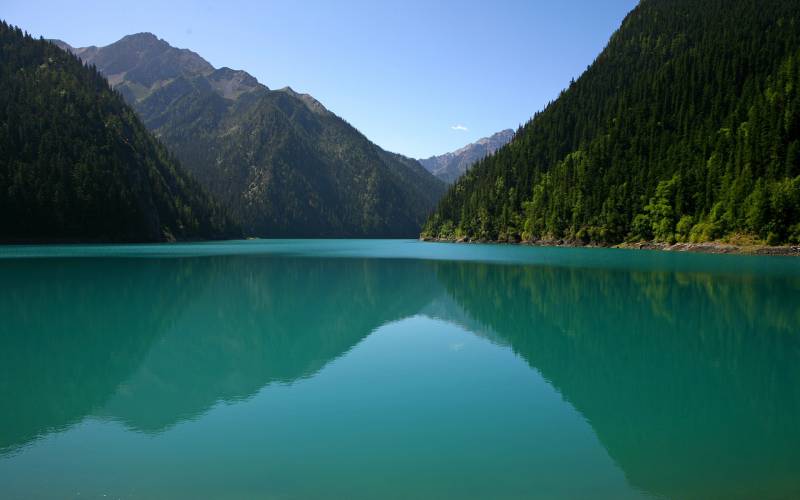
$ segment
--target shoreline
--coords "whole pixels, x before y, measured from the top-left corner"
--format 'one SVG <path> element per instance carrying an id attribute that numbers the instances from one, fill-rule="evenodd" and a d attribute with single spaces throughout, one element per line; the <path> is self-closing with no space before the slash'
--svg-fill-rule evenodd
<path id="1" fill-rule="evenodd" d="M 540 247 L 591 248 L 607 248 L 645 250 L 653 250 L 669 252 L 684 252 L 714 254 L 752 255 L 767 256 L 791 256 L 800 257 L 800 245 L 792 245 L 772 246 L 756 244 L 744 245 L 720 242 L 688 243 L 677 243 L 673 244 L 653 242 L 622 243 L 614 245 L 602 245 L 594 243 L 585 244 L 577 241 L 559 240 L 518 241 L 488 240 L 448 239 L 442 238 L 420 237 L 420 241 L 448 243 L 504 244 Z"/>

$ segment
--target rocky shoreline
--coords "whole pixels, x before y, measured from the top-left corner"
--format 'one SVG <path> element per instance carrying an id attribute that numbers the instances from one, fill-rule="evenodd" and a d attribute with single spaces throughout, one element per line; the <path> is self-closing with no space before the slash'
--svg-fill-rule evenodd
<path id="1" fill-rule="evenodd" d="M 720 242 L 696 243 L 678 243 L 672 244 L 649 242 L 644 242 L 640 243 L 632 243 L 616 245 L 615 248 L 621 248 L 683 252 L 709 253 L 718 254 L 772 255 L 783 256 L 800 256 L 800 246 L 779 246 L 757 245 L 738 245 Z"/>
<path id="2" fill-rule="evenodd" d="M 465 238 L 457 239 L 449 239 L 425 237 L 420 237 L 420 241 L 435 242 L 461 243 L 510 244 L 549 247 L 568 247 L 611 248 L 668 251 L 673 252 L 685 252 L 717 254 L 767 255 L 772 256 L 800 256 L 800 245 L 772 246 L 756 244 L 740 245 L 722 242 L 688 243 L 677 243 L 673 244 L 653 242 L 624 243 L 616 245 L 602 245 L 569 240 L 546 240 L 526 241 L 504 240 L 470 240 Z"/>

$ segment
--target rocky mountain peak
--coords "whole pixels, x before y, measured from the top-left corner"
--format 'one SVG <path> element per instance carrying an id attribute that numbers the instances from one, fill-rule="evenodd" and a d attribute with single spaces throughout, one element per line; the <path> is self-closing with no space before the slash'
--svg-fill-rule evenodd
<path id="1" fill-rule="evenodd" d="M 479 140 L 455 151 L 424 159 L 419 161 L 427 170 L 446 182 L 451 183 L 466 172 L 474 163 L 493 153 L 513 139 L 514 131 L 509 128 Z"/>
<path id="2" fill-rule="evenodd" d="M 300 100 L 313 112 L 319 114 L 325 114 L 330 112 L 319 101 L 309 94 L 299 93 L 294 90 L 289 86 L 287 86 L 277 91 L 286 93 Z"/>
<path id="3" fill-rule="evenodd" d="M 208 76 L 208 80 L 212 87 L 221 95 L 227 99 L 236 99 L 244 93 L 260 88 L 267 90 L 269 89 L 258 82 L 256 78 L 244 71 L 240 70 L 234 70 L 228 67 L 224 67 L 216 70 Z"/>
<path id="4" fill-rule="evenodd" d="M 132 43 L 144 45 L 169 45 L 165 40 L 160 39 L 152 33 L 148 32 L 141 32 L 138 33 L 127 35 L 121 39 L 116 43 Z"/>

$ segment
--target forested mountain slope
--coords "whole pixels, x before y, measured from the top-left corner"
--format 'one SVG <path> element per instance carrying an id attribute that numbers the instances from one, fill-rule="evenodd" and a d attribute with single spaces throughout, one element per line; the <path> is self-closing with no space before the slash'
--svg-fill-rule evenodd
<path id="1" fill-rule="evenodd" d="M 627 17 L 594 63 L 553 102 L 518 131 L 511 143 L 475 166 L 451 188 L 422 232 L 429 237 L 501 240 L 563 240 L 614 244 L 625 240 L 708 241 L 743 232 L 772 243 L 800 241 L 800 12 L 800 2 L 783 0 L 643 0 Z"/>
<path id="2" fill-rule="evenodd" d="M 239 235 L 224 212 L 182 169 L 168 152 L 146 129 L 120 96 L 111 90 L 105 78 L 92 68 L 85 67 L 80 60 L 46 41 L 33 39 L 19 29 L 0 21 L 0 214 L 0 241 L 161 241 L 171 239 L 221 238 Z"/>
<path id="3" fill-rule="evenodd" d="M 176 48 L 148 33 L 127 36 L 110 46 L 75 49 L 62 42 L 57 42 L 97 67 L 136 110 L 144 122 L 200 181 L 241 219 L 248 234 L 270 237 L 357 237 L 415 236 L 445 190 L 444 184 L 411 159 L 387 153 L 309 95 L 299 94 L 289 88 L 272 91 L 245 72 L 224 68 L 216 69 L 192 51 Z"/>

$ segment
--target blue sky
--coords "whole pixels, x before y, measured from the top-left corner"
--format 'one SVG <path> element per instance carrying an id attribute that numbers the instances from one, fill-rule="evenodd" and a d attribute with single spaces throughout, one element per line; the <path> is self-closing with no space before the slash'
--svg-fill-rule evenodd
<path id="1" fill-rule="evenodd" d="M 151 31 L 175 46 L 194 50 L 217 67 L 225 66 L 246 70 L 272 89 L 289 85 L 297 91 L 310 93 L 385 149 L 418 158 L 449 151 L 505 128 L 515 128 L 541 109 L 592 62 L 637 0 L 560 0 L 547 2 L 534 0 L 456 1 L 413 0 L 203 1 L 190 2 L 181 0 L 124 2 L 5 0 L 0 17 L 36 35 L 61 39 L 75 46 L 106 45 L 130 33 Z"/>

